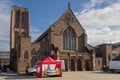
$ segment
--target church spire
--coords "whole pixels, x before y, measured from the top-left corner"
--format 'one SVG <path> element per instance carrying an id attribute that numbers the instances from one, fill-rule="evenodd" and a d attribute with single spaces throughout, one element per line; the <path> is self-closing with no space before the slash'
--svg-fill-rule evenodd
<path id="1" fill-rule="evenodd" d="M 70 10 L 70 0 L 68 0 L 68 7 Z"/>

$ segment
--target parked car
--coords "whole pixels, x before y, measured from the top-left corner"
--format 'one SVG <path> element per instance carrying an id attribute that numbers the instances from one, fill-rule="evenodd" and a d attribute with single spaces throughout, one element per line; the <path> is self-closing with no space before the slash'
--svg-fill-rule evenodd
<path id="1" fill-rule="evenodd" d="M 27 74 L 30 75 L 35 75 L 36 73 L 36 66 L 33 67 L 29 68 L 28 67 Z"/>

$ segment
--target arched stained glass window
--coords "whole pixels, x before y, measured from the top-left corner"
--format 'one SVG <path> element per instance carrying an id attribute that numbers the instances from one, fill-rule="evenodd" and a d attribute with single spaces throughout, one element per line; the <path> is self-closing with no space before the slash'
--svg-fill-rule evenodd
<path id="1" fill-rule="evenodd" d="M 76 47 L 76 35 L 74 30 L 72 29 L 74 28 L 68 27 L 63 33 L 63 39 L 62 44 L 63 42 L 62 46 L 63 44 L 63 50 L 70 50 L 75 51 Z"/>

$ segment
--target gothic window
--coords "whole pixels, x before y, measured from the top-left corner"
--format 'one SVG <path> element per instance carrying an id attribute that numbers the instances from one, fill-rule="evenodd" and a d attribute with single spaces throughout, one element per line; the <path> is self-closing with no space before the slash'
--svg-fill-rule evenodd
<path id="1" fill-rule="evenodd" d="M 109 62 L 111 59 L 111 57 L 109 53 Z"/>
<path id="2" fill-rule="evenodd" d="M 16 13 L 15 18 L 16 16 L 16 27 L 19 27 L 20 19 L 20 10 L 17 10 Z"/>
<path id="3" fill-rule="evenodd" d="M 28 52 L 27 49 L 24 53 L 24 59 L 28 59 Z"/>
<path id="4" fill-rule="evenodd" d="M 22 20 L 21 18 L 22 24 L 21 22 L 23 28 L 25 23 L 25 17 L 26 19 L 24 12 L 21 12 L 21 16 Z"/>
<path id="5" fill-rule="evenodd" d="M 42 54 L 40 53 L 42 52 L 40 48 L 38 51 L 38 54 Z"/>
<path id="6" fill-rule="evenodd" d="M 74 30 L 72 30 L 74 29 L 70 27 L 66 29 L 63 33 L 63 43 L 62 41 L 63 50 L 70 50 L 75 51 L 76 47 L 76 35 Z"/>
<path id="7" fill-rule="evenodd" d="M 98 65 L 100 65 L 100 60 L 98 60 Z"/>
<path id="8" fill-rule="evenodd" d="M 33 49 L 31 55 L 37 55 L 37 53 L 35 49 Z"/>
<path id="9" fill-rule="evenodd" d="M 24 27 L 28 26 L 26 25 L 27 23 L 27 14 L 26 16 L 27 12 L 21 12 L 22 20 L 22 27 L 26 28 Z"/>

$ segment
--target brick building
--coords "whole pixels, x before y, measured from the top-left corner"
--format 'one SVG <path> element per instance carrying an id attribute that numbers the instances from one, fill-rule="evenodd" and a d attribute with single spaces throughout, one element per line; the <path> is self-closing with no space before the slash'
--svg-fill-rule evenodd
<path id="1" fill-rule="evenodd" d="M 97 66 L 96 64 L 96 69 L 99 69 L 103 67 L 108 67 L 109 65 L 109 61 L 113 60 L 112 59 L 112 44 L 100 44 L 102 45 L 98 45 L 96 48 L 96 62 Z"/>
<path id="2" fill-rule="evenodd" d="M 5 65 L 9 65 L 10 63 L 10 52 L 5 52 L 1 51 L 0 54 L 0 63 Z"/>
<path id="3" fill-rule="evenodd" d="M 55 59 L 63 60 L 65 61 L 66 71 L 77 71 L 92 70 L 101 69 L 103 60 L 104 60 L 103 57 L 98 58 L 97 56 L 96 58 L 96 48 L 93 47 L 87 43 L 87 35 L 84 29 L 75 16 L 70 7 L 70 3 L 68 3 L 68 7 L 66 10 L 59 19 L 58 19 L 41 35 L 32 43 L 31 42 L 31 38 L 29 34 L 30 25 L 29 18 L 29 12 L 27 8 L 20 7 L 16 6 L 13 7 L 11 14 L 11 29 L 10 34 L 11 32 L 10 41 L 10 48 L 11 52 L 10 57 L 10 61 L 11 69 L 17 71 L 18 73 L 22 73 L 25 72 L 28 63 L 30 63 L 32 67 L 33 66 L 34 66 L 37 61 L 40 60 L 44 59 L 45 57 L 50 56 Z M 103 53 L 106 54 L 106 51 Z"/>

